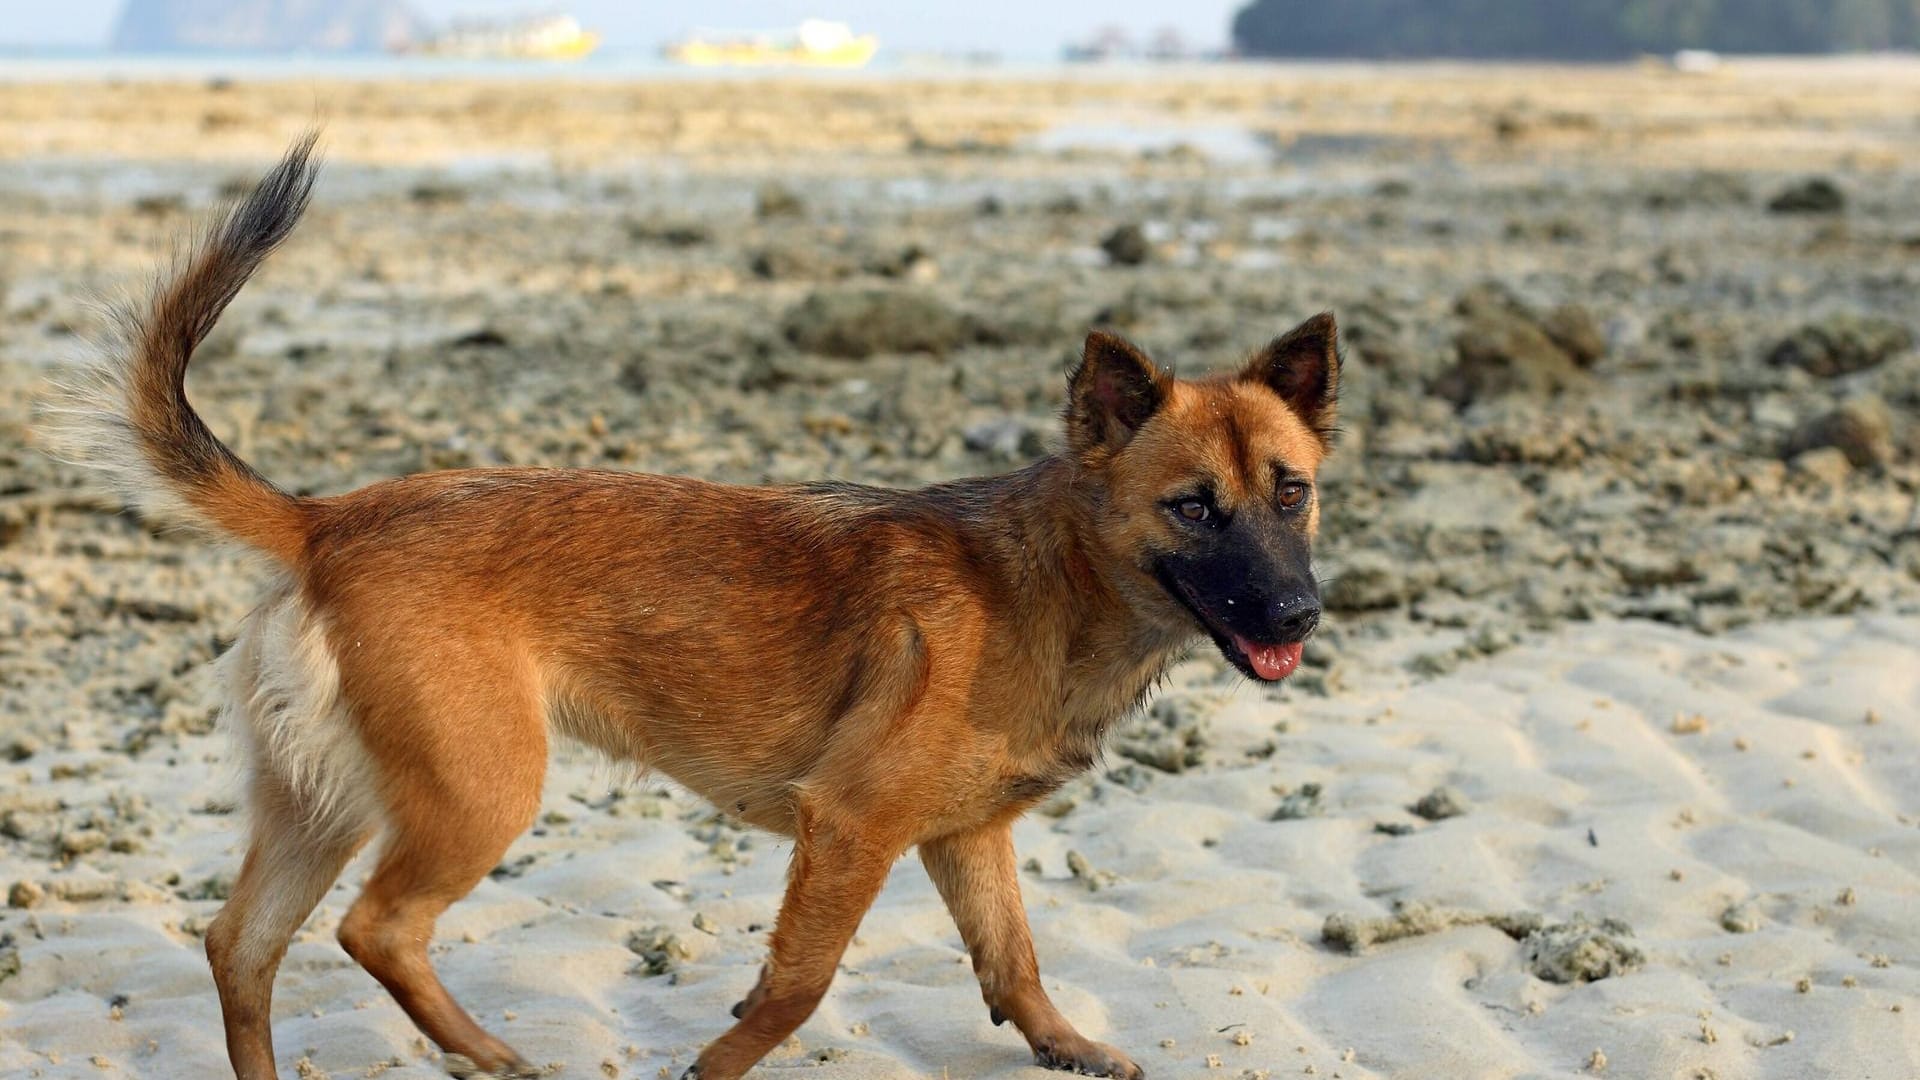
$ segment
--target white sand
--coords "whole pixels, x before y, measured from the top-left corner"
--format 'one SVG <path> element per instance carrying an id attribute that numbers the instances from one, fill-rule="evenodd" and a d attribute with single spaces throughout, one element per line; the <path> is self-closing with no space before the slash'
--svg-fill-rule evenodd
<path id="1" fill-rule="evenodd" d="M 1131 789 L 1105 779 L 1068 789 L 1078 804 L 1061 818 L 1037 814 L 1019 828 L 1020 853 L 1039 864 L 1023 881 L 1049 991 L 1086 1033 L 1127 1048 L 1152 1076 L 1533 1077 L 1583 1075 L 1601 1050 L 1609 1077 L 1901 1078 L 1920 1074 L 1920 619 L 1864 617 L 1769 626 L 1711 640 L 1640 623 L 1578 625 L 1430 680 L 1406 673 L 1408 654 L 1447 643 L 1404 636 L 1349 650 L 1332 698 L 1292 691 L 1276 702 L 1204 657 L 1183 667 L 1166 697 L 1210 731 L 1206 765 Z M 454 992 L 502 1036 L 564 1076 L 676 1077 L 751 984 L 782 882 L 785 844 L 713 824 L 698 800 L 634 790 L 609 803 L 609 768 L 572 753 L 551 775 L 543 822 L 506 860 L 531 859 L 519 876 L 489 880 L 442 921 L 436 961 Z M 216 1002 L 195 932 L 219 906 L 176 893 L 236 867 L 239 817 L 193 811 L 228 797 L 218 736 L 192 736 L 142 756 L 47 750 L 7 768 L 6 809 L 99 806 L 104 829 L 140 850 L 87 852 L 62 868 L 7 847 L 0 882 L 32 881 L 50 892 L 35 908 L 0 913 L 21 970 L 0 982 L 0 1076 L 204 1078 L 225 1069 Z M 918 865 L 902 861 L 819 1012 L 760 1072 L 835 1078 L 1042 1076 L 1014 1033 L 991 1027 L 952 927 Z M 436 1059 L 396 1006 L 332 941 L 363 859 L 296 939 L 278 983 L 275 1028 L 283 1069 L 305 1076 L 440 1076 Z M 1620 918 L 1633 927 L 1645 967 L 1586 985 L 1554 985 L 1528 974 L 1520 946 L 1490 926 L 1461 927 L 1348 955 L 1320 942 L 1328 914 L 1380 915 L 1398 898 L 1470 911 Z M 640 975 L 629 935 L 657 924 L 689 950 L 674 977 Z M 1403 809 L 1440 783 L 1466 797 L 1464 816 L 1428 824 Z M 1270 822 L 1280 794 L 1310 781 L 1324 786 L 1322 814 Z M 76 747 L 108 736 L 110 718 L 98 708 L 73 720 Z M 1750 934 L 1723 929 L 1722 912 L 1742 903 L 1758 918 Z M 98 761 L 99 775 L 49 781 L 52 767 Z M 1106 883 L 1096 890 L 1067 872 L 1072 850 Z M 1399 838 L 1373 831 L 1376 821 L 1417 825 Z"/>

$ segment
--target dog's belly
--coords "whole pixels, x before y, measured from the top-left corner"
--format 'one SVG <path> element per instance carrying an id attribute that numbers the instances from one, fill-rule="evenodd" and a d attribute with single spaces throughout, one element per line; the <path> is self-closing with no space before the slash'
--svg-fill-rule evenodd
<path id="1" fill-rule="evenodd" d="M 808 751 L 822 741 L 791 716 L 775 719 L 750 710 L 727 715 L 652 696 L 640 703 L 595 701 L 580 695 L 557 695 L 548 708 L 549 722 L 557 733 L 591 747 L 620 762 L 633 764 L 671 779 L 724 812 L 771 831 L 792 836 L 795 826 L 790 787 L 805 772 L 814 754 Z"/>

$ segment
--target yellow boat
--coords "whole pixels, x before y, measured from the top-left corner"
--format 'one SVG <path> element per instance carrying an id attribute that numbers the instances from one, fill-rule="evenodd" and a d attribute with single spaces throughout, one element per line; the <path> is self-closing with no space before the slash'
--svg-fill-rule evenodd
<path id="1" fill-rule="evenodd" d="M 854 35 L 846 24 L 821 20 L 805 20 L 793 31 L 726 35 L 710 32 L 697 34 L 685 41 L 668 46 L 667 57 L 694 67 L 761 67 L 794 66 L 855 69 L 867 65 L 879 47 L 874 35 Z"/>

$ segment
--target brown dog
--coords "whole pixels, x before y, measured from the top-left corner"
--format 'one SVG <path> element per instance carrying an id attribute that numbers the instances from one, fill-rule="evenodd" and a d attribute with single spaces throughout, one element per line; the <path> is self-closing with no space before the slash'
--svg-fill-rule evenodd
<path id="1" fill-rule="evenodd" d="M 1291 673 L 1320 613 L 1309 553 L 1319 514 L 1312 480 L 1331 439 L 1338 372 L 1334 321 L 1321 314 L 1270 344 L 1236 375 L 1178 381 L 1121 338 L 1093 332 L 1071 381 L 1064 451 L 1017 472 L 900 492 L 839 484 L 749 489 L 680 478 L 579 470 L 479 469 L 401 477 L 331 498 L 294 498 L 263 479 L 212 435 L 184 398 L 188 358 L 251 273 L 295 225 L 314 183 L 310 135 L 221 220 L 143 308 L 121 313 L 122 339 L 82 373 L 60 415 L 75 455 L 110 472 L 132 504 L 241 541 L 275 561 L 279 575 L 225 657 L 226 711 L 251 760 L 251 844 L 230 900 L 206 936 L 235 1074 L 257 1080 L 276 1074 L 269 1022 L 272 981 L 290 938 L 361 845 L 383 836 L 379 864 L 339 928 L 339 940 L 447 1054 L 450 1068 L 532 1076 L 521 1056 L 475 1023 L 435 977 L 426 950 L 437 917 L 489 872 L 536 813 L 551 736 L 566 736 L 667 774 L 739 818 L 795 839 L 789 882 L 760 980 L 687 1076 L 736 1079 L 810 1016 L 893 862 L 915 845 L 958 925 L 995 1021 L 1012 1020 L 1043 1065 L 1106 1077 L 1140 1077 L 1126 1054 L 1081 1036 L 1043 992 L 1020 898 L 1010 826 L 1024 811 L 1095 760 L 1106 728 L 1140 703 L 1167 664 L 1203 632 L 1250 678 L 1275 681 Z"/>

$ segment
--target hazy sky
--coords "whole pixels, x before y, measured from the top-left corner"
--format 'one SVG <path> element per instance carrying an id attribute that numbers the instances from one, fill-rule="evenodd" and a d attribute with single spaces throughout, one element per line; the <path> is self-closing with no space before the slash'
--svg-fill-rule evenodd
<path id="1" fill-rule="evenodd" d="M 609 50 L 650 50 L 696 26 L 757 29 L 787 27 L 808 16 L 838 19 L 879 36 L 883 46 L 902 50 L 989 49 L 1013 56 L 1052 56 L 1062 42 L 1080 38 L 1101 25 L 1116 24 L 1141 37 L 1166 24 L 1176 27 L 1195 45 L 1224 45 L 1231 14 L 1244 0 L 849 0 L 711 0 L 678 4 L 647 0 L 412 0 L 413 8 L 435 19 L 457 14 L 498 14 L 561 9 L 604 33 Z M 0 0 L 0 44 L 104 45 L 123 0 L 64 0 L 51 4 L 28 0 Z"/>

